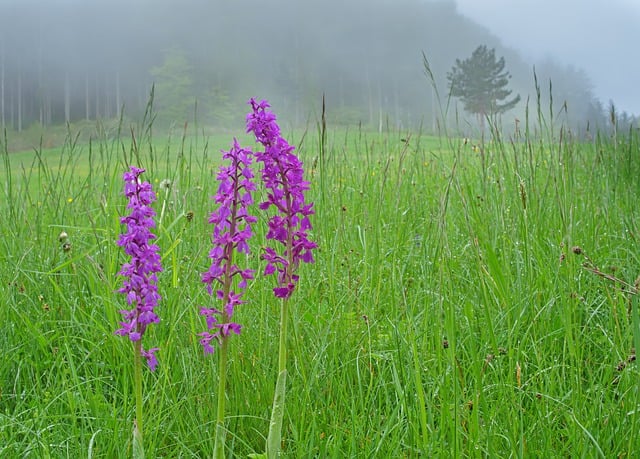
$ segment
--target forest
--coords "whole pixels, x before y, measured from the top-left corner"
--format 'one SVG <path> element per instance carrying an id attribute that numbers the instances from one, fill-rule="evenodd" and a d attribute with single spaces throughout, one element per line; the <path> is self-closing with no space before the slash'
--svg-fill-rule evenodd
<path id="1" fill-rule="evenodd" d="M 127 118 L 138 119 L 144 114 L 153 87 L 153 106 L 159 124 L 180 126 L 195 119 L 201 124 L 222 127 L 237 125 L 239 109 L 251 95 L 270 99 L 288 126 L 303 126 L 316 119 L 324 96 L 328 121 L 335 125 L 359 125 L 379 130 L 382 126 L 435 131 L 443 111 L 450 120 L 462 118 L 462 107 L 449 97 L 446 75 L 457 58 L 464 58 L 479 45 L 486 45 L 505 57 L 514 92 L 522 96 L 520 104 L 502 118 L 506 129 L 513 128 L 515 121 L 537 106 L 551 107 L 551 114 L 576 132 L 596 131 L 618 123 L 627 127 L 634 118 L 626 113 L 616 113 L 614 101 L 603 103 L 594 96 L 589 78 L 582 70 L 548 59 L 542 62 L 527 62 L 488 31 L 460 14 L 452 0 L 326 0 L 322 2 L 258 1 L 150 0 L 50 1 L 23 0 L 0 3 L 0 122 L 6 129 L 20 131 L 34 125 L 44 127 L 85 120 Z M 426 77 L 422 53 L 427 57 L 434 81 Z"/>

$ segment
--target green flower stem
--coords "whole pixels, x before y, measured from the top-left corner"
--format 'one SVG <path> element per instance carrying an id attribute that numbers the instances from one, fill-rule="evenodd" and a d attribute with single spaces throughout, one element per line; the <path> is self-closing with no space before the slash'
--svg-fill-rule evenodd
<path id="1" fill-rule="evenodd" d="M 225 457 L 224 452 L 226 433 L 224 422 L 225 416 L 226 391 L 228 353 L 228 337 L 222 336 L 220 344 L 219 355 L 219 369 L 217 407 L 217 413 L 215 430 L 214 453 L 214 459 L 222 459 Z M 223 304 L 229 301 L 229 296 L 232 284 L 232 273 L 227 269 L 224 276 L 223 293 Z M 231 211 L 231 223 L 229 231 L 231 235 L 236 233 L 236 220 L 238 197 L 238 189 L 234 189 L 234 204 Z M 232 266 L 234 255 L 234 248 L 233 244 L 227 244 L 224 249 L 226 254 L 227 262 L 227 266 Z M 230 318 L 225 311 L 222 315 L 222 319 L 224 323 L 229 322 Z"/>
<path id="2" fill-rule="evenodd" d="M 134 343 L 134 384 L 136 404 L 136 414 L 133 435 L 133 455 L 134 459 L 144 459 L 143 434 L 143 402 L 142 379 L 142 343 L 140 339 Z"/>
<path id="3" fill-rule="evenodd" d="M 226 373 L 228 357 L 228 338 L 222 338 L 219 350 L 219 377 L 217 405 L 217 415 L 215 431 L 215 435 L 214 452 L 213 457 L 216 459 L 222 459 L 225 457 L 224 453 L 224 449 L 226 434 L 226 430 L 224 425 L 226 394 Z"/>
<path id="4" fill-rule="evenodd" d="M 281 307 L 279 346 L 278 368 L 278 372 L 286 371 L 287 356 L 286 339 L 287 334 L 288 312 L 288 299 L 283 299 Z"/>
<path id="5" fill-rule="evenodd" d="M 281 442 L 281 433 L 283 421 L 286 391 L 287 361 L 287 350 L 286 346 L 287 336 L 288 312 L 288 298 L 284 298 L 281 303 L 279 335 L 278 374 L 274 396 L 270 423 L 266 446 L 266 450 L 268 459 L 273 459 L 277 458 L 280 452 Z M 293 255 L 293 241 L 291 228 L 289 228 L 287 242 L 288 262 L 284 278 L 285 280 L 285 285 L 291 282 L 292 277 Z M 287 205 L 290 210 L 291 204 L 290 196 L 287 191 L 285 180 L 285 193 L 287 196 Z"/>
<path id="6" fill-rule="evenodd" d="M 279 346 L 278 367 L 278 375 L 274 397 L 271 417 L 268 436 L 266 446 L 266 450 L 268 459 L 274 459 L 278 457 L 280 451 L 281 441 L 281 433 L 284 414 L 287 369 L 286 368 L 287 353 L 286 346 L 286 340 L 288 316 L 288 299 L 283 299 L 281 308 Z"/>

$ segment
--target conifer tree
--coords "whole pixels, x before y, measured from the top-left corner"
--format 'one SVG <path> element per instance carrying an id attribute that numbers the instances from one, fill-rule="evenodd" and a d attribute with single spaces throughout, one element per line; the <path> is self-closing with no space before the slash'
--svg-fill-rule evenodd
<path id="1" fill-rule="evenodd" d="M 511 75 L 505 69 L 505 61 L 503 56 L 496 60 L 495 49 L 489 49 L 484 45 L 480 45 L 473 51 L 472 56 L 462 61 L 458 58 L 452 69 L 447 75 L 450 86 L 450 96 L 460 98 L 466 111 L 479 117 L 481 125 L 484 125 L 484 119 L 511 110 L 520 100 L 520 95 L 516 96 L 510 100 L 506 100 L 513 92 L 507 88 Z"/>

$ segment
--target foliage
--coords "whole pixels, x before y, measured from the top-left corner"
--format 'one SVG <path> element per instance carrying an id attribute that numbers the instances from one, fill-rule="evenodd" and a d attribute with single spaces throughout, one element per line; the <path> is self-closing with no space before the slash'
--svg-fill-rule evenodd
<path id="1" fill-rule="evenodd" d="M 184 51 L 175 46 L 165 51 L 163 65 L 151 68 L 150 73 L 154 80 L 154 104 L 158 112 L 158 120 L 165 123 L 176 122 L 181 125 L 192 118 L 192 113 L 195 100 L 192 77 L 192 68 Z"/>
<path id="2" fill-rule="evenodd" d="M 228 91 L 221 84 L 211 85 L 209 90 L 203 99 L 206 102 L 207 106 L 205 111 L 207 119 L 217 126 L 230 126 L 236 115 L 232 107 L 233 105 Z"/>
<path id="3" fill-rule="evenodd" d="M 510 100 L 506 100 L 512 92 L 506 88 L 511 77 L 505 69 L 505 63 L 504 56 L 496 60 L 495 49 L 488 49 L 484 44 L 476 48 L 470 57 L 462 61 L 458 58 L 452 69 L 447 75 L 450 86 L 450 92 L 452 96 L 460 98 L 466 111 L 479 116 L 481 120 L 510 110 L 521 100 L 519 95 Z"/>

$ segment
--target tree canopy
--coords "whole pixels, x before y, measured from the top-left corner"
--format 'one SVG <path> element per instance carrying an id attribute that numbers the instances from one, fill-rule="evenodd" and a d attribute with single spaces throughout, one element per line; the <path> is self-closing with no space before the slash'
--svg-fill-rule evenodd
<path id="1" fill-rule="evenodd" d="M 461 99 L 465 110 L 484 119 L 510 110 L 520 101 L 520 95 L 516 96 L 510 100 L 506 100 L 513 92 L 507 88 L 511 75 L 505 69 L 505 61 L 503 56 L 496 60 L 495 49 L 489 49 L 484 45 L 480 45 L 473 51 L 472 56 L 462 61 L 457 59 L 451 71 L 446 75 L 450 85 L 450 94 Z"/>
<path id="2" fill-rule="evenodd" d="M 150 69 L 150 73 L 155 81 L 155 104 L 158 109 L 162 119 L 167 122 L 189 119 L 189 111 L 193 106 L 195 98 L 194 96 L 192 75 L 193 71 L 189 62 L 183 51 L 177 47 L 173 47 L 165 51 L 164 61 L 162 65 Z"/>

